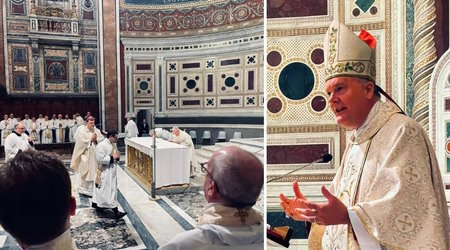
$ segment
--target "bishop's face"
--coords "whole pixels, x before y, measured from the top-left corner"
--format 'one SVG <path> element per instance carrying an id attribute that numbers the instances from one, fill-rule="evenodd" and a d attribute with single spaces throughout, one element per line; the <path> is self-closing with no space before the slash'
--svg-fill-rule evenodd
<path id="1" fill-rule="evenodd" d="M 95 121 L 93 120 L 89 120 L 86 122 L 86 126 L 89 130 L 93 130 L 93 129 L 95 125 Z"/>
<path id="2" fill-rule="evenodd" d="M 336 77 L 327 81 L 326 84 L 325 89 L 329 97 L 328 102 L 336 117 L 337 123 L 345 128 L 356 129 L 360 127 L 364 122 L 372 106 L 370 100 L 373 95 L 373 89 L 368 88 L 365 80 L 355 77 Z"/>

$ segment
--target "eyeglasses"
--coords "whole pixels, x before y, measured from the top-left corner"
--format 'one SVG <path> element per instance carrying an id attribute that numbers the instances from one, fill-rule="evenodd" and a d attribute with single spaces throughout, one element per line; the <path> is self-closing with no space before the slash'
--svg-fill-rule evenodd
<path id="1" fill-rule="evenodd" d="M 214 179 L 212 175 L 208 170 L 206 166 L 205 168 L 205 164 L 207 167 L 208 163 L 207 162 L 205 163 L 200 163 L 202 173 L 205 173 L 209 175 L 211 180 L 214 181 L 217 191 L 218 192 L 220 193 L 219 190 L 218 184 Z"/>

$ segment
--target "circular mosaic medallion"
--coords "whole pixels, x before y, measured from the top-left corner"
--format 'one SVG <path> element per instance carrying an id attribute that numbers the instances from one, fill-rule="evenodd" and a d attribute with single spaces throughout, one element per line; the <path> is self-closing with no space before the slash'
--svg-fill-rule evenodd
<path id="1" fill-rule="evenodd" d="M 274 67 L 278 66 L 281 62 L 282 61 L 282 57 L 280 53 L 277 51 L 272 51 L 268 53 L 267 58 L 267 62 L 270 66 Z"/>
<path id="2" fill-rule="evenodd" d="M 267 103 L 267 109 L 272 113 L 277 113 L 281 111 L 283 105 L 282 101 L 278 98 L 276 97 L 272 97 L 274 98 L 270 98 Z"/>
<path id="3" fill-rule="evenodd" d="M 376 15 L 378 12 L 378 10 L 376 6 L 372 6 L 370 9 L 370 13 L 373 15 Z"/>
<path id="4" fill-rule="evenodd" d="M 233 87 L 235 84 L 235 79 L 232 77 L 227 77 L 225 80 L 225 85 L 228 87 Z"/>
<path id="5" fill-rule="evenodd" d="M 322 64 L 324 61 L 324 52 L 322 48 L 315 48 L 311 53 L 310 58 L 311 56 L 311 61 L 315 64 Z"/>
<path id="6" fill-rule="evenodd" d="M 313 89 L 314 85 L 314 76 L 313 72 L 309 66 L 303 63 L 299 62 L 294 62 L 285 66 L 282 70 L 279 76 L 278 83 L 279 88 L 283 95 L 288 98 L 292 100 L 300 100 L 306 97 L 310 94 Z"/>
<path id="7" fill-rule="evenodd" d="M 145 90 L 148 89 L 149 84 L 147 83 L 149 82 L 143 81 L 139 83 L 139 87 L 141 90 Z"/>
<path id="8" fill-rule="evenodd" d="M 355 10 L 354 8 L 352 12 L 353 16 L 358 17 L 360 14 L 360 10 L 357 8 L 355 8 Z"/>
<path id="9" fill-rule="evenodd" d="M 191 79 L 187 81 L 186 86 L 186 87 L 190 89 L 194 89 L 196 86 L 196 81 Z"/>
<path id="10" fill-rule="evenodd" d="M 323 111 L 326 107 L 327 103 L 326 104 L 326 100 L 323 96 L 319 95 L 316 95 L 311 101 L 311 106 L 314 111 L 319 112 Z"/>
<path id="11" fill-rule="evenodd" d="M 49 73 L 52 78 L 62 78 L 64 76 L 65 72 L 64 66 L 59 62 L 54 62 L 49 65 L 48 70 Z"/>

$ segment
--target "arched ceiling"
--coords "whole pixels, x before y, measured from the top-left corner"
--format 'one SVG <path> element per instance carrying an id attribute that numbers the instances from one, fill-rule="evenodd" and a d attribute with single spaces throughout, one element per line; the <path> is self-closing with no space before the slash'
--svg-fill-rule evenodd
<path id="1" fill-rule="evenodd" d="M 264 0 L 154 0 L 150 1 L 146 0 L 121 0 L 120 9 L 120 28 L 121 36 L 126 37 L 161 37 L 186 36 L 222 32 L 263 25 L 264 21 Z"/>

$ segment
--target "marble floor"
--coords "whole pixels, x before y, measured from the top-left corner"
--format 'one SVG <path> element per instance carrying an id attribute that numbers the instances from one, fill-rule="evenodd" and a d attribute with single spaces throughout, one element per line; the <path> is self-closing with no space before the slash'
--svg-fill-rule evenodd
<path id="1" fill-rule="evenodd" d="M 73 173 L 69 169 L 73 186 L 73 193 L 77 201 L 77 214 L 71 218 L 71 233 L 79 249 L 156 249 L 167 242 L 177 234 L 194 228 L 198 217 L 206 203 L 203 195 L 202 186 L 205 175 L 200 173 L 192 180 L 188 188 L 183 188 L 184 193 L 162 192 L 166 195 L 157 196 L 157 200 L 148 199 L 149 194 L 136 183 L 124 169 L 123 165 L 117 169 L 118 181 L 118 200 L 120 205 L 119 210 L 127 211 L 128 215 L 118 221 L 112 218 L 112 212 L 101 214 L 97 213 L 91 206 L 91 198 L 78 194 L 77 189 L 78 184 Z M 0 227 L 0 249 L 20 249 L 15 240 Z M 263 211 L 263 191 L 256 205 L 257 210 Z"/>

